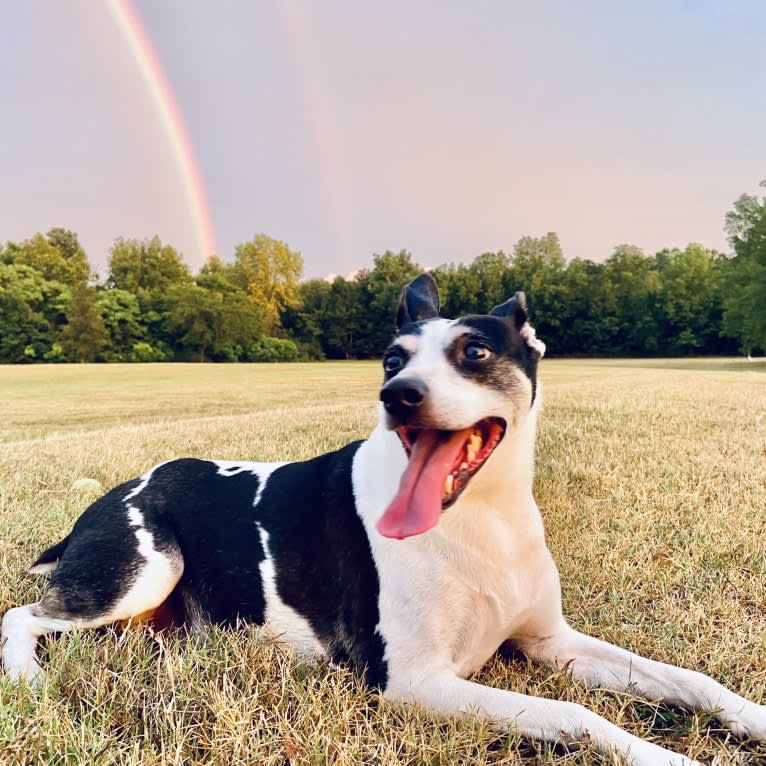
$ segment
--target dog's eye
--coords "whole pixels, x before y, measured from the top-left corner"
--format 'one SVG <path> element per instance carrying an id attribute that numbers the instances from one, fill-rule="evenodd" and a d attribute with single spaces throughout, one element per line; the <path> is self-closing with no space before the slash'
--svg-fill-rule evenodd
<path id="1" fill-rule="evenodd" d="M 487 359 L 492 355 L 492 351 L 487 346 L 477 343 L 469 343 L 464 349 L 463 354 L 465 359 L 469 361 L 483 361 Z"/>
<path id="2" fill-rule="evenodd" d="M 397 372 L 402 368 L 404 361 L 401 356 L 395 354 L 391 354 L 385 358 L 384 363 L 384 370 L 388 373 Z"/>

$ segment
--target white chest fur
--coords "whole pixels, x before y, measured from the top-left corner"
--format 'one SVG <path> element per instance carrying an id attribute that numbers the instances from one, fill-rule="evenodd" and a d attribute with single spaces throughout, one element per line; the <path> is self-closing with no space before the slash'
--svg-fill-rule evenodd
<path id="1" fill-rule="evenodd" d="M 450 666 L 457 675 L 467 676 L 479 669 L 506 638 L 521 631 L 542 598 L 552 597 L 558 603 L 558 582 L 555 567 L 545 545 L 542 522 L 530 492 L 530 476 L 522 482 L 496 482 L 504 490 L 498 495 L 492 492 L 492 466 L 484 466 L 487 481 L 469 487 L 455 505 L 445 513 L 439 525 L 425 534 L 401 541 L 381 537 L 374 525 L 395 493 L 406 459 L 397 437 L 378 428 L 359 450 L 354 465 L 354 485 L 357 509 L 367 529 L 380 580 L 380 631 L 386 641 L 386 657 L 391 675 L 396 676 L 397 667 L 418 668 L 425 676 L 436 666 Z M 494 470 L 507 470 L 499 454 Z"/>

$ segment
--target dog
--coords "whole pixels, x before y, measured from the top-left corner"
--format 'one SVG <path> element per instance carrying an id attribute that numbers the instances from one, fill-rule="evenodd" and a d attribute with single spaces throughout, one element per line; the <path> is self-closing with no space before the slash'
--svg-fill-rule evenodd
<path id="1" fill-rule="evenodd" d="M 586 685 L 631 691 L 699 711 L 710 711 L 737 736 L 766 739 L 766 707 L 750 702 L 702 674 L 649 660 L 573 630 L 563 618 L 558 570 L 545 543 L 542 519 L 532 495 L 536 421 L 541 399 L 536 367 L 546 348 L 530 324 L 523 292 L 487 313 L 448 320 L 440 317 L 438 290 L 432 276 L 423 273 L 403 289 L 396 316 L 396 335 L 384 354 L 379 423 L 369 438 L 304 462 L 260 463 L 181 459 L 168 462 L 110 491 L 84 511 L 68 536 L 42 553 L 29 572 L 51 574 L 49 587 L 39 602 L 10 609 L 2 620 L 2 665 L 10 678 L 39 684 L 43 675 L 35 656 L 37 639 L 45 634 L 139 619 L 176 600 L 190 629 L 248 621 L 266 624 L 297 651 L 349 664 L 365 682 L 395 701 L 413 701 L 446 716 L 473 712 L 529 738 L 570 743 L 587 739 L 598 751 L 621 754 L 632 766 L 692 766 L 697 762 L 631 735 L 582 706 L 488 687 L 468 680 L 505 641 L 535 661 L 566 670 Z"/>

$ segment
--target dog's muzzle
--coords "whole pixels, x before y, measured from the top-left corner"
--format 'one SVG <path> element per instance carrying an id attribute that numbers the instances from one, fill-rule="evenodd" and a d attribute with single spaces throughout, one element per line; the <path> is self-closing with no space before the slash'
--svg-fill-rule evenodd
<path id="1" fill-rule="evenodd" d="M 425 399 L 428 393 L 428 387 L 424 381 L 416 378 L 397 378 L 390 381 L 381 389 L 380 398 L 387 413 L 405 423 L 408 417 L 415 413 Z"/>

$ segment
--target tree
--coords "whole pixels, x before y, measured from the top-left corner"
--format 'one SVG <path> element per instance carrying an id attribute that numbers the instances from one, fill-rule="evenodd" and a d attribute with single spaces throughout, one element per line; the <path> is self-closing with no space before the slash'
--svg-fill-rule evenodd
<path id="1" fill-rule="evenodd" d="M 509 289 L 511 262 L 508 256 L 501 250 L 496 253 L 486 252 L 476 257 L 470 265 L 452 264 L 436 269 L 433 274 L 438 284 L 443 299 L 442 306 L 443 314 L 449 318 L 474 313 L 483 313 L 500 304 L 513 294 Z"/>
<path id="2" fill-rule="evenodd" d="M 207 290 L 194 284 L 174 286 L 169 296 L 169 310 L 164 322 L 165 329 L 181 350 L 192 350 L 203 363 L 206 359 L 234 361 L 242 357 L 245 351 L 262 333 L 262 318 L 257 307 L 240 292 L 224 293 Z"/>
<path id="3" fill-rule="evenodd" d="M 33 311 L 20 292 L 12 287 L 6 288 L 0 286 L 0 322 L 2 329 L 0 336 L 0 362 L 13 362 L 32 361 L 42 354 L 43 347 L 47 345 L 48 324 L 41 313 Z"/>
<path id="4" fill-rule="evenodd" d="M 563 326 L 563 319 L 568 302 L 565 290 L 565 281 L 564 276 L 566 264 L 558 237 L 555 232 L 550 232 L 542 237 L 523 237 L 515 244 L 511 265 L 502 292 L 507 298 L 519 289 L 526 293 L 532 316 L 539 335 L 548 344 L 549 354 L 559 353 L 558 338 Z"/>
<path id="5" fill-rule="evenodd" d="M 133 351 L 136 344 L 146 340 L 146 330 L 141 321 L 141 314 L 138 300 L 135 294 L 118 288 L 102 290 L 98 295 L 97 306 L 107 332 L 107 341 L 102 352 L 103 361 L 131 361 L 134 357 Z"/>
<path id="6" fill-rule="evenodd" d="M 734 209 L 726 215 L 726 229 L 735 254 L 724 268 L 725 295 L 724 300 L 723 331 L 738 340 L 743 351 L 747 353 L 757 350 L 766 351 L 766 197 L 760 199 L 751 195 L 743 194 L 734 204 Z M 760 185 L 766 188 L 766 180 Z"/>
<path id="7" fill-rule="evenodd" d="M 84 252 L 80 246 L 75 234 L 63 229 L 51 229 L 47 239 L 38 233 L 33 237 L 18 244 L 9 243 L 4 254 L 4 262 L 28 266 L 36 270 L 47 280 L 59 282 L 73 288 L 87 284 L 91 273 L 90 267 Z"/>
<path id="8" fill-rule="evenodd" d="M 169 295 L 174 287 L 192 284 L 192 278 L 189 269 L 178 252 L 171 245 L 163 245 L 160 239 L 156 236 L 149 240 L 124 239 L 118 238 L 111 249 L 108 264 L 107 288 L 116 288 L 134 294 L 139 302 L 141 324 L 146 337 L 154 345 L 172 342 L 165 331 L 165 319 L 169 310 Z"/>
<path id="9" fill-rule="evenodd" d="M 479 305 L 483 303 L 478 275 L 469 265 L 451 263 L 439 267 L 432 272 L 437 283 L 442 301 L 441 309 L 444 316 L 454 318 L 465 314 L 479 312 Z"/>
<path id="10" fill-rule="evenodd" d="M 299 348 L 294 341 L 286 338 L 264 337 L 254 343 L 248 350 L 246 354 L 246 360 L 256 362 L 292 362 L 299 361 L 301 356 Z"/>
<path id="11" fill-rule="evenodd" d="M 360 282 L 337 277 L 332 283 L 323 304 L 319 319 L 322 347 L 326 356 L 333 359 L 354 358 L 360 356 L 360 343 L 363 339 L 363 330 L 360 323 L 360 316 L 363 310 L 360 298 Z"/>
<path id="12" fill-rule="evenodd" d="M 279 326 L 280 315 L 289 307 L 296 307 L 299 303 L 299 284 L 303 268 L 303 261 L 300 253 L 291 250 L 286 243 L 269 237 L 263 234 L 257 234 L 251 241 L 237 245 L 235 249 L 235 261 L 237 277 L 252 301 L 260 309 L 266 335 L 272 335 Z"/>
<path id="13" fill-rule="evenodd" d="M 667 250 L 657 254 L 656 259 L 660 289 L 658 298 L 659 320 L 663 327 L 662 351 L 671 354 L 708 353 L 716 350 L 719 345 L 719 333 L 721 321 L 721 273 L 716 263 L 719 256 L 698 244 L 692 243 L 683 250 Z"/>
<path id="14" fill-rule="evenodd" d="M 205 289 L 226 293 L 244 291 L 244 287 L 242 277 L 235 264 L 226 264 L 217 256 L 213 255 L 207 258 L 195 280 L 196 284 Z"/>
<path id="15" fill-rule="evenodd" d="M 373 255 L 373 270 L 361 272 L 357 281 L 359 301 L 358 312 L 354 312 L 351 305 L 347 309 L 352 316 L 359 331 L 355 348 L 355 355 L 367 357 L 379 356 L 394 336 L 396 309 L 403 286 L 422 272 L 422 268 L 412 260 L 412 255 L 407 251 L 403 250 L 397 253 L 387 251 L 380 255 Z"/>
<path id="16" fill-rule="evenodd" d="M 322 359 L 325 355 L 323 348 L 323 326 L 331 285 L 325 279 L 312 279 L 302 283 L 299 288 L 299 302 L 297 306 L 287 308 L 280 317 L 280 322 L 283 328 L 299 345 L 300 350 L 304 356 L 313 359 Z"/>
<path id="17" fill-rule="evenodd" d="M 72 290 L 71 297 L 65 309 L 66 323 L 61 329 L 60 342 L 70 360 L 82 362 L 93 362 L 107 341 L 107 331 L 98 307 L 96 289 L 85 286 L 78 286 Z"/>
<path id="18" fill-rule="evenodd" d="M 607 273 L 603 265 L 589 260 L 576 258 L 569 262 L 563 276 L 562 283 L 563 306 L 560 314 L 556 337 L 551 339 L 541 334 L 546 342 L 552 341 L 557 354 L 602 355 L 612 351 L 614 338 L 620 325 L 619 315 L 615 310 Z M 537 322 L 535 312 L 532 322 Z"/>
<path id="19" fill-rule="evenodd" d="M 61 280 L 70 285 L 86 284 L 90 279 L 93 273 L 90 264 L 84 251 L 78 240 L 77 234 L 64 228 L 57 227 L 49 230 L 46 236 L 48 242 L 56 248 L 66 263 L 71 276 L 71 281 Z"/>
<path id="20" fill-rule="evenodd" d="M 522 290 L 531 294 L 542 294 L 550 279 L 550 275 L 562 273 L 566 265 L 558 236 L 555 232 L 550 232 L 542 237 L 534 237 L 526 236 L 521 238 L 514 247 L 510 276 L 511 284 L 506 286 L 506 291 Z"/>
<path id="21" fill-rule="evenodd" d="M 28 265 L 12 263 L 0 263 L 0 360 L 10 362 L 42 360 L 51 349 L 60 324 L 64 322 L 64 309 L 70 297 L 69 287 L 59 282 L 45 279 L 40 272 Z"/>
<path id="22" fill-rule="evenodd" d="M 160 239 L 156 236 L 149 240 L 125 239 L 117 238 L 109 252 L 107 286 L 121 289 L 136 294 L 139 298 L 164 291 L 175 285 L 191 282 L 191 273 L 179 254 L 171 245 L 163 245 Z"/>
<path id="23" fill-rule="evenodd" d="M 607 315 L 611 317 L 614 331 L 607 350 L 611 354 L 629 355 L 656 354 L 660 349 L 659 337 L 660 332 L 656 318 L 656 306 L 659 289 L 659 279 L 652 259 L 646 257 L 641 249 L 635 246 L 623 244 L 616 247 L 613 254 L 604 264 Z"/>

